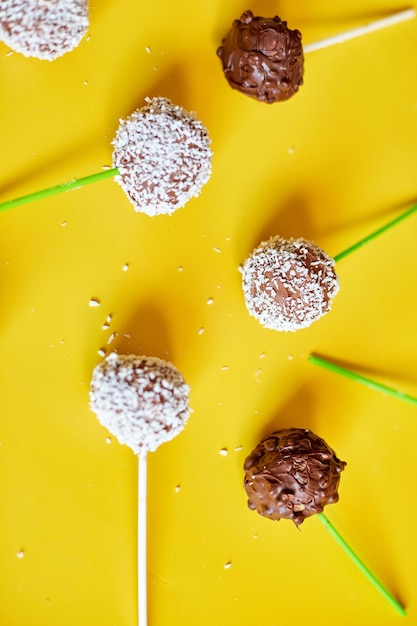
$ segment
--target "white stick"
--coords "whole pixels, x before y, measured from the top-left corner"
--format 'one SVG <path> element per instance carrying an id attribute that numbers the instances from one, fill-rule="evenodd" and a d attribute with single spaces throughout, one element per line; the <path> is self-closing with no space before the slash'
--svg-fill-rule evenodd
<path id="1" fill-rule="evenodd" d="M 344 42 L 351 39 L 370 33 L 415 17 L 416 13 L 415 9 L 407 9 L 387 17 L 375 21 L 356 28 L 319 41 L 304 45 L 303 48 L 304 53 L 310 52 Z"/>
<path id="2" fill-rule="evenodd" d="M 138 473 L 138 620 L 139 626 L 147 626 L 147 456 L 139 456 Z"/>

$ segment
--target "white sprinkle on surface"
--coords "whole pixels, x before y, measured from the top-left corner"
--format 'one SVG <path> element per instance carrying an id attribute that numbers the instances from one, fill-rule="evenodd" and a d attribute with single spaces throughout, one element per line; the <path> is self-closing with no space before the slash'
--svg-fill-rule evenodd
<path id="1" fill-rule="evenodd" d="M 101 304 L 100 300 L 97 298 L 91 298 L 89 302 L 89 306 L 92 307 L 99 307 Z"/>
<path id="2" fill-rule="evenodd" d="M 330 310 L 332 298 L 339 292 L 338 278 L 334 270 L 335 261 L 315 244 L 302 238 L 286 240 L 276 236 L 258 246 L 243 264 L 242 281 L 245 303 L 250 314 L 258 320 L 264 327 L 280 331 L 295 331 L 309 326 Z"/>
<path id="3" fill-rule="evenodd" d="M 228 449 L 227 448 L 223 448 L 219 450 L 219 454 L 223 456 L 227 456 L 228 452 Z"/>
<path id="4" fill-rule="evenodd" d="M 198 334 L 201 335 L 205 332 L 205 330 L 202 326 L 200 329 L 199 327 Z"/>
<path id="5" fill-rule="evenodd" d="M 122 444 L 126 444 L 139 456 L 155 450 L 161 444 L 174 438 L 184 427 L 190 414 L 189 401 L 189 388 L 180 372 L 170 363 L 154 357 L 127 355 L 118 355 L 112 352 L 93 372 L 90 391 L 90 405 L 100 421 Z"/>
<path id="6" fill-rule="evenodd" d="M 127 272 L 129 268 L 129 264 L 127 263 L 125 263 L 122 268 L 122 270 L 126 272 L 126 270 Z"/>
<path id="7" fill-rule="evenodd" d="M 98 354 L 103 357 L 106 355 L 106 350 L 104 348 L 100 348 L 98 351 Z"/>
<path id="8" fill-rule="evenodd" d="M 25 554 L 24 550 L 19 550 L 16 555 L 17 557 L 17 558 L 21 559 L 24 558 Z"/>
<path id="9" fill-rule="evenodd" d="M 198 195 L 202 187 L 210 178 L 212 153 L 210 149 L 210 140 L 203 124 L 181 107 L 173 105 L 168 98 L 160 98 L 147 99 L 147 105 L 137 110 L 128 118 L 120 120 L 120 124 L 114 140 L 113 167 L 117 167 L 120 173 L 115 178 L 127 195 L 137 212 L 143 212 L 150 216 L 162 214 L 170 214 L 182 207 L 193 197 Z"/>
<path id="10" fill-rule="evenodd" d="M 231 561 L 227 562 L 224 566 L 224 569 L 230 569 L 231 567 Z"/>
<path id="11" fill-rule="evenodd" d="M 0 0 L 0 40 L 4 41 L 11 48 L 27 57 L 33 57 L 51 61 L 74 49 L 78 45 L 85 34 L 89 25 L 88 0 Z"/>

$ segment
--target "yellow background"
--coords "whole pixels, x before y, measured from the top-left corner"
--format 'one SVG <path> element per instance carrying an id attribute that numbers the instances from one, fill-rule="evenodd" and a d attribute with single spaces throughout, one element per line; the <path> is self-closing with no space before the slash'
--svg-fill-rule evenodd
<path id="1" fill-rule="evenodd" d="M 301 31 L 306 44 L 404 7 L 396 0 L 265 2 L 148 2 L 104 0 L 91 5 L 90 31 L 77 49 L 52 63 L 23 57 L 0 43 L 0 197 L 1 201 L 94 172 L 111 163 L 111 143 L 120 117 L 127 116 L 149 96 L 165 96 L 197 114 L 209 129 L 214 153 L 212 177 L 200 196 L 170 217 L 137 214 L 113 179 L 0 214 L 0 622 L 2 626 L 135 626 L 137 617 L 136 576 L 137 458 L 104 430 L 88 407 L 88 390 L 93 367 L 100 361 L 99 348 L 159 356 L 175 363 L 190 384 L 193 413 L 184 432 L 149 456 L 149 626 L 274 626 L 307 623 L 325 626 L 361 624 L 395 625 L 402 620 L 366 580 L 316 518 L 305 521 L 299 532 L 290 522 L 273 523 L 246 509 L 242 463 L 261 437 L 279 427 L 307 427 L 323 437 L 348 465 L 341 478 L 340 501 L 325 513 L 373 571 L 408 609 L 407 624 L 417 624 L 415 522 L 417 503 L 415 486 L 417 409 L 308 364 L 309 352 L 320 353 L 417 396 L 416 215 L 338 264 L 341 287 L 330 313 L 310 328 L 288 335 L 264 329 L 245 312 L 238 267 L 261 240 L 274 234 L 309 238 L 334 255 L 399 213 L 416 199 L 417 129 L 417 19 L 305 57 L 305 84 L 289 102 L 266 106 L 229 89 L 215 51 L 232 23 L 246 8 L 267 16 L 277 14 Z M 101 306 L 89 307 L 90 298 L 99 298 Z M 110 329 L 101 328 L 111 313 Z"/>

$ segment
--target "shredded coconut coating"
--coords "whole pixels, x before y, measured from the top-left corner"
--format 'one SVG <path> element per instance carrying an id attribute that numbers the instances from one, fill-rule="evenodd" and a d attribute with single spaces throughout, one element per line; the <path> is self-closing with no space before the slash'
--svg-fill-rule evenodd
<path id="1" fill-rule="evenodd" d="M 250 314 L 258 320 L 264 327 L 279 331 L 295 331 L 309 326 L 330 310 L 332 300 L 339 290 L 338 278 L 334 270 L 335 261 L 315 244 L 302 238 L 285 240 L 278 235 L 259 245 L 243 264 L 242 281 L 245 303 Z"/>
<path id="2" fill-rule="evenodd" d="M 33 57 L 51 61 L 74 49 L 78 45 L 88 29 L 89 23 L 88 0 L 0 0 L 0 38 L 11 48 L 27 57 Z"/>
<path id="3" fill-rule="evenodd" d="M 137 212 L 142 212 L 152 216 L 160 214 L 170 214 L 182 207 L 193 197 L 198 196 L 203 186 L 210 178 L 212 153 L 210 149 L 210 140 L 206 129 L 200 121 L 196 120 L 194 114 L 189 113 L 166 98 L 159 97 L 147 100 L 147 105 L 137 110 L 126 119 L 121 119 L 114 141 L 113 166 L 118 168 L 119 174 L 115 178 L 127 195 Z"/>
<path id="4" fill-rule="evenodd" d="M 119 355 L 112 353 L 94 369 L 90 391 L 90 405 L 101 424 L 107 428 L 122 444 L 126 444 L 139 456 L 155 450 L 161 444 L 174 438 L 184 427 L 190 413 L 189 402 L 189 388 L 180 372 L 170 363 L 154 357 L 127 355 Z"/>

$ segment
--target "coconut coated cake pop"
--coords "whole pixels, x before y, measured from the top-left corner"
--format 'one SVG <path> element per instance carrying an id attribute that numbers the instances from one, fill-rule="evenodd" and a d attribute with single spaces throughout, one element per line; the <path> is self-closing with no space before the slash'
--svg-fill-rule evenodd
<path id="1" fill-rule="evenodd" d="M 174 438 L 184 427 L 190 414 L 189 401 L 189 388 L 180 372 L 170 363 L 155 357 L 111 354 L 93 370 L 90 392 L 90 405 L 99 420 L 122 444 L 126 444 L 139 456 L 155 450 L 161 444 Z"/>
<path id="2" fill-rule="evenodd" d="M 74 49 L 78 45 L 85 34 L 89 25 L 88 1 L 84 0 L 0 0 L 0 40 L 4 41 L 9 47 L 27 57 L 34 57 L 51 61 Z"/>
<path id="3" fill-rule="evenodd" d="M 335 261 L 313 242 L 301 238 L 288 240 L 275 236 L 260 244 L 245 261 L 242 270 L 242 284 L 245 303 L 249 313 L 259 321 L 263 327 L 279 331 L 295 331 L 309 326 L 330 310 L 332 300 L 339 290 L 338 278 L 334 270 Z"/>
<path id="4" fill-rule="evenodd" d="M 286 22 L 281 20 L 278 16 L 271 18 L 255 17 L 251 11 L 247 10 L 241 15 L 240 19 L 234 21 L 231 28 L 218 49 L 217 53 L 221 60 L 225 77 L 231 87 L 259 101 L 270 103 L 287 100 L 297 92 L 303 81 L 304 62 L 301 32 L 289 29 Z"/>
<path id="5" fill-rule="evenodd" d="M 338 490 L 341 473 L 347 464 L 339 459 L 325 441 L 307 429 L 290 428 L 278 430 L 263 439 L 244 461 L 244 487 L 248 496 L 248 507 L 271 520 L 290 519 L 298 526 L 308 517 L 322 512 L 325 505 L 339 501 Z"/>
<path id="6" fill-rule="evenodd" d="M 160 97 L 147 100 L 147 104 L 125 119 L 121 120 L 113 145 L 113 167 L 117 167 L 120 173 L 114 179 L 119 183 L 138 212 L 143 212 L 151 216 L 162 214 L 170 214 L 182 207 L 193 197 L 199 195 L 201 188 L 210 179 L 212 153 L 210 149 L 210 140 L 206 129 L 200 121 L 181 107 L 173 105 L 170 99 Z"/>

